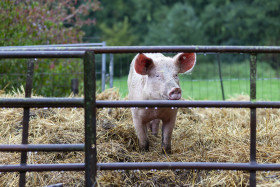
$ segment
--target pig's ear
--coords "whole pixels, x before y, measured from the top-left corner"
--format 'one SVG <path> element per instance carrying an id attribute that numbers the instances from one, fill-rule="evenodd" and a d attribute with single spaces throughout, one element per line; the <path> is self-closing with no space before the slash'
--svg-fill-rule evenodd
<path id="1" fill-rule="evenodd" d="M 196 63 L 196 54 L 194 53 L 181 53 L 177 54 L 174 58 L 175 58 L 175 63 L 177 63 L 180 69 L 179 68 L 179 73 L 184 73 L 191 72 Z"/>
<path id="2" fill-rule="evenodd" d="M 142 53 L 140 53 L 137 57 L 135 61 L 135 71 L 139 74 L 143 75 L 147 75 L 148 74 L 148 70 L 154 66 L 153 60 L 150 58 L 149 58 Z"/>

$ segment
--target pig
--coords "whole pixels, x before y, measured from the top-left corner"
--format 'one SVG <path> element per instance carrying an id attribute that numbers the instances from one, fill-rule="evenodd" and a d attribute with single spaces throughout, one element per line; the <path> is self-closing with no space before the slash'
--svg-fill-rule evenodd
<path id="1" fill-rule="evenodd" d="M 196 63 L 196 53 L 180 53 L 173 57 L 167 57 L 160 53 L 141 53 L 136 55 L 131 63 L 128 78 L 128 100 L 181 100 L 182 91 L 179 84 L 178 73 L 188 73 L 192 71 Z M 171 144 L 172 132 L 176 122 L 177 109 L 167 108 L 134 108 L 136 109 L 131 109 L 133 121 L 138 138 L 140 151 L 149 151 L 149 143 L 147 131 L 150 126 L 153 135 L 157 136 L 159 128 L 160 121 L 162 121 L 162 149 L 163 153 L 171 154 Z"/>

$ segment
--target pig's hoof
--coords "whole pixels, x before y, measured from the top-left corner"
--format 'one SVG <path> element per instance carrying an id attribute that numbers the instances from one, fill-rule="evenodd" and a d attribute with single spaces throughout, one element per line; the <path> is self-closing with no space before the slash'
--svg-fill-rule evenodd
<path id="1" fill-rule="evenodd" d="M 149 142 L 147 142 L 143 145 L 139 145 L 139 148 L 140 152 L 148 152 L 149 150 Z"/>

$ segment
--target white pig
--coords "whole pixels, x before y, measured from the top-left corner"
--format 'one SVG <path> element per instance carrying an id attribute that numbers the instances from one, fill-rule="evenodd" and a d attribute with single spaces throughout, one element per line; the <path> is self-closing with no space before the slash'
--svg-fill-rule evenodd
<path id="1" fill-rule="evenodd" d="M 191 72 L 196 62 L 196 53 L 180 53 L 173 57 L 167 57 L 160 53 L 147 53 L 145 54 L 141 53 L 136 55 L 131 64 L 128 79 L 128 87 L 129 91 L 128 98 L 130 100 L 181 100 L 181 89 L 179 83 L 178 73 Z M 158 134 L 159 125 L 160 119 L 162 122 L 162 146 L 163 152 L 171 153 L 171 138 L 176 119 L 177 109 L 165 108 L 152 109 L 150 108 L 137 108 L 132 110 L 133 123 L 135 127 L 139 142 L 140 151 L 149 151 L 149 142 L 146 128 L 151 127 L 153 136 Z"/>

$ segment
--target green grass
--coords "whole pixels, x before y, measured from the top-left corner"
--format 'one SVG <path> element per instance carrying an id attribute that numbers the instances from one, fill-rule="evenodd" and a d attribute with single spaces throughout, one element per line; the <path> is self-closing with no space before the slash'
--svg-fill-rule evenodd
<path id="1" fill-rule="evenodd" d="M 189 76 L 187 78 L 183 77 L 180 82 L 183 93 L 182 97 L 186 99 L 201 100 L 222 100 L 222 96 L 221 85 L 219 80 L 190 80 Z M 265 80 L 257 80 L 257 100 L 276 101 L 280 101 L 280 79 L 267 79 Z M 237 95 L 243 94 L 248 95 L 250 94 L 250 81 L 243 79 L 233 79 L 229 80 L 223 80 L 224 90 L 225 95 L 226 99 L 228 99 Z M 127 77 L 120 78 L 114 78 L 114 87 L 118 88 L 120 92 L 121 97 L 125 97 L 128 93 L 127 82 Z"/>

